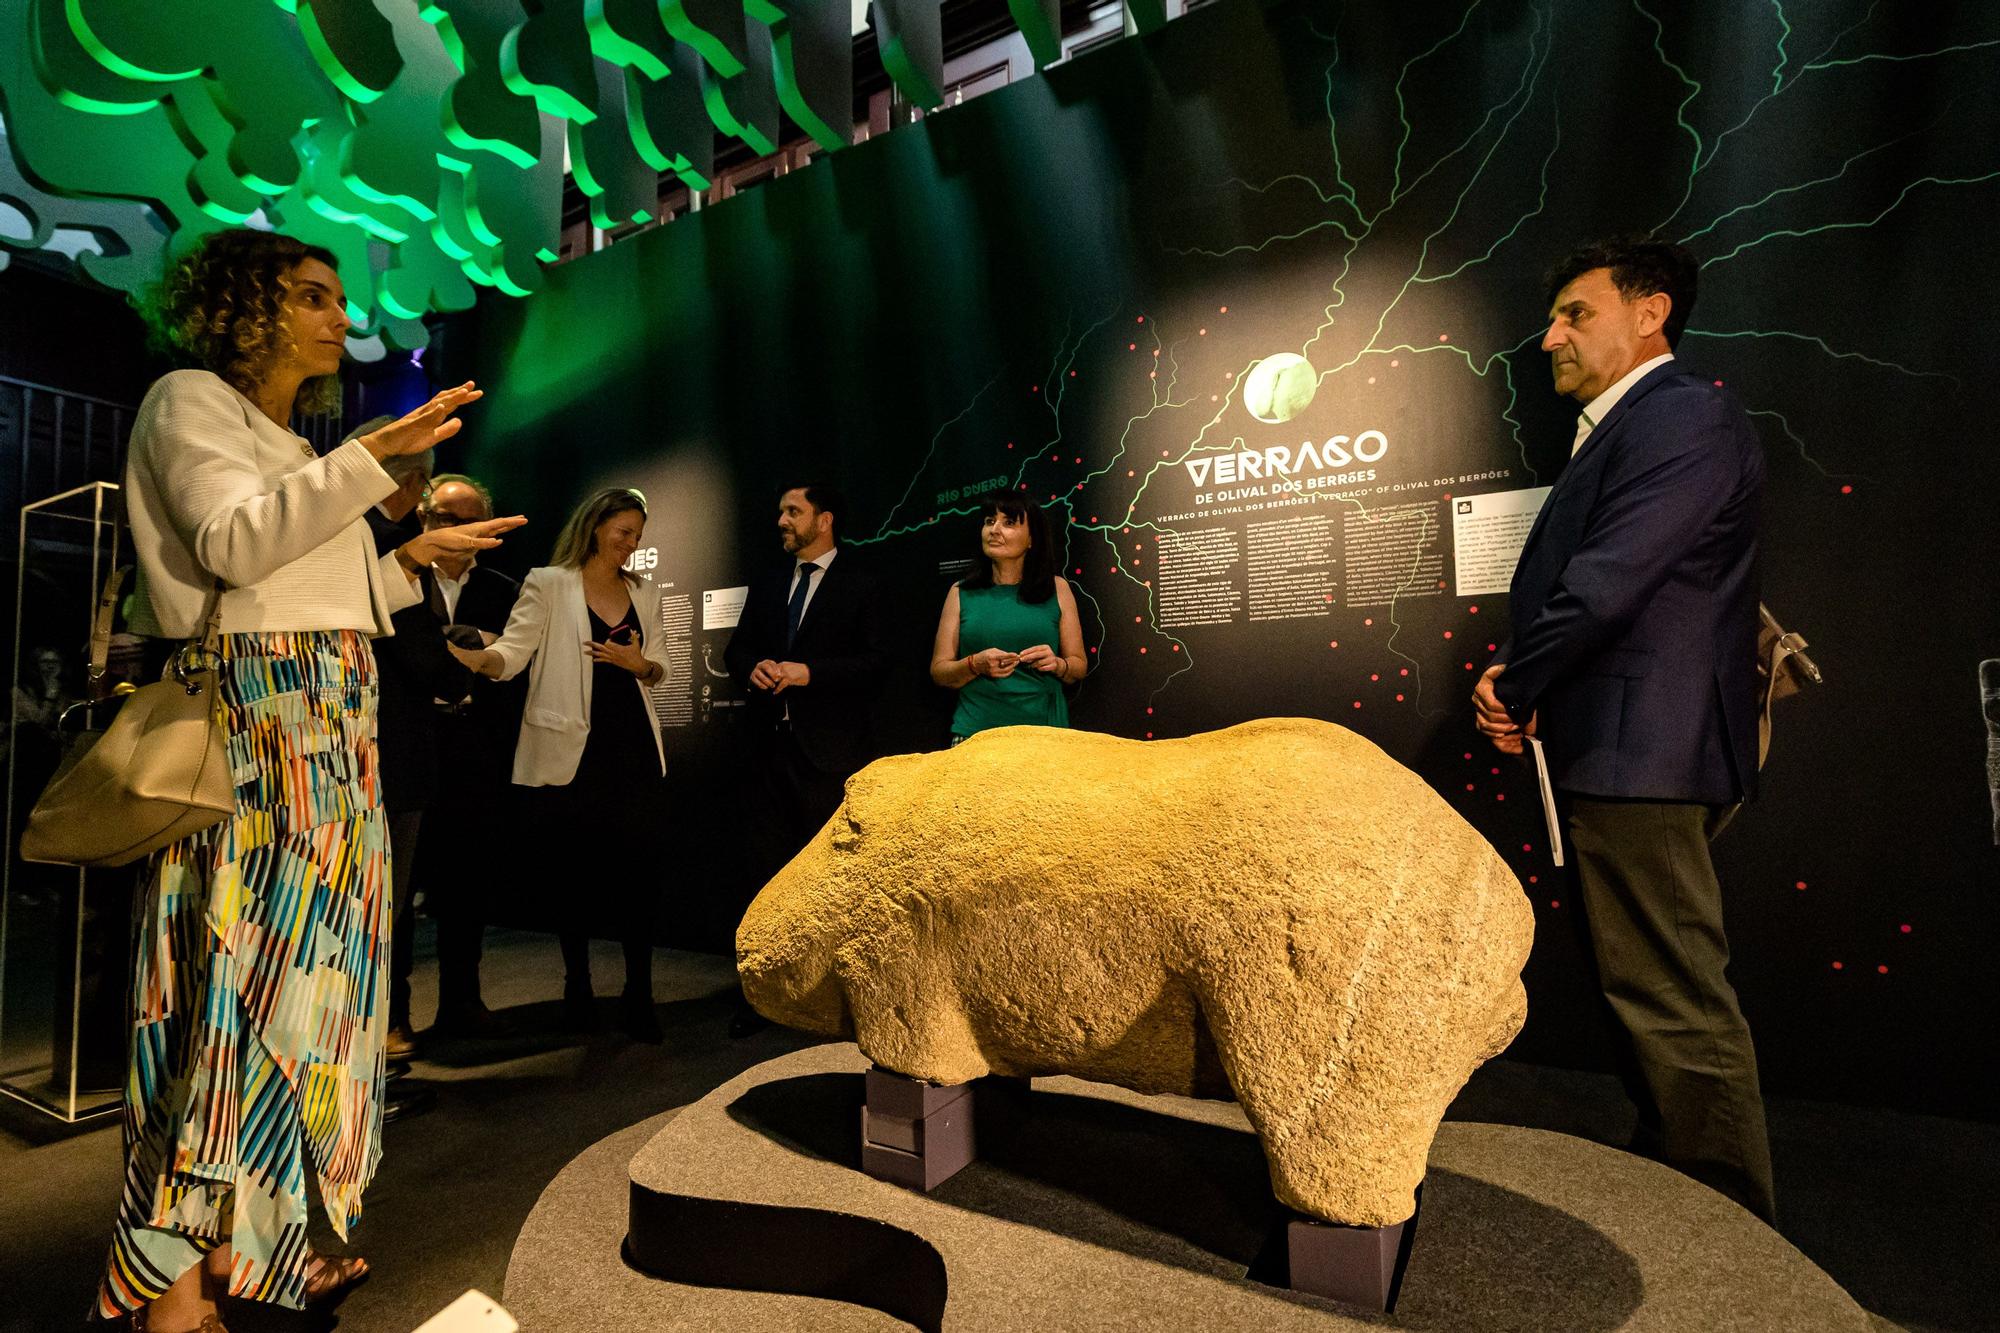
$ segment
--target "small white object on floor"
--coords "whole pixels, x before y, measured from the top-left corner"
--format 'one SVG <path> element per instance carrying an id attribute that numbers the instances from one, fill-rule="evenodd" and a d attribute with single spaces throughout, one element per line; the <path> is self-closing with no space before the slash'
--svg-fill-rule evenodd
<path id="1" fill-rule="evenodd" d="M 519 1324 L 498 1302 L 475 1289 L 466 1292 L 449 1306 L 416 1329 L 413 1333 L 518 1333 Z"/>

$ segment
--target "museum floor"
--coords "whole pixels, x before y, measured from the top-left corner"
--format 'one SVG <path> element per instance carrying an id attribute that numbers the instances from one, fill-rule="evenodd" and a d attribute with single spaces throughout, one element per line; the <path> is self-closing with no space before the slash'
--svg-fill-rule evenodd
<path id="1" fill-rule="evenodd" d="M 516 1254 L 516 1240 L 556 1178 L 622 1212 L 625 1162 L 668 1117 L 744 1071 L 810 1043 L 777 1029 L 737 1043 L 726 1037 L 728 968 L 719 957 L 663 952 L 656 965 L 665 1044 L 636 1047 L 611 1034 L 578 1041 L 557 1032 L 558 962 L 548 937 L 508 933 L 490 942 L 486 977 L 488 1002 L 505 1011 L 514 1035 L 492 1042 L 443 1045 L 426 1051 L 413 1076 L 439 1093 L 435 1109 L 387 1128 L 386 1154 L 356 1243 L 376 1269 L 333 1318 L 244 1309 L 230 1316 L 233 1333 L 341 1329 L 345 1333 L 406 1333 L 470 1286 L 503 1298 L 510 1268 L 536 1256 Z M 1784 1234 L 1886 1326 L 1922 1331 L 2000 1328 L 1988 1265 L 2000 1246 L 2000 1127 L 1775 1098 L 1770 1111 Z M 76 1326 L 90 1296 L 118 1183 L 117 1134 L 109 1125 L 57 1136 L 12 1106 L 0 1112 L 0 1329 L 42 1331 Z M 1589 1139 L 1617 1140 L 1629 1114 L 1610 1078 L 1501 1061 L 1480 1070 L 1453 1108 L 1452 1118 L 1556 1130 Z M 578 1300 L 573 1315 L 553 1323 L 543 1309 L 531 1327 L 595 1332 L 625 1323 Z M 600 946 L 599 991 L 614 992 L 619 971 L 614 947 Z M 426 957 L 419 965 L 417 1013 L 429 1014 L 434 967 Z"/>

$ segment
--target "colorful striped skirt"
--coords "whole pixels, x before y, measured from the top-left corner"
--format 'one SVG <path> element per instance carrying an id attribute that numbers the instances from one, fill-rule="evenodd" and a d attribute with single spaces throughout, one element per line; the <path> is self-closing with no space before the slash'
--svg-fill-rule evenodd
<path id="1" fill-rule="evenodd" d="M 219 688 L 238 803 L 234 817 L 162 851 L 150 862 L 135 927 L 132 1040 L 124 1106 L 125 1182 L 98 1311 L 107 1318 L 146 1304 L 221 1245 L 232 1253 L 229 1294 L 298 1308 L 309 1264 L 307 1174 L 312 1173 L 333 1231 L 345 1238 L 379 1158 L 391 888 L 388 839 L 377 774 L 375 661 L 366 636 L 352 630 L 225 635 Z"/>

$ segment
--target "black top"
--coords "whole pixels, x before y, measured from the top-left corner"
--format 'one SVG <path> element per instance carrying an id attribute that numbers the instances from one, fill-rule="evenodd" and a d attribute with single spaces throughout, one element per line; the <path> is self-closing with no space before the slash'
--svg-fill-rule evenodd
<path id="1" fill-rule="evenodd" d="M 656 725 L 647 699 L 641 695 L 632 673 L 612 663 L 600 661 L 593 663 L 590 729 L 574 784 L 592 787 L 610 797 L 659 779 L 659 759 L 652 732 Z M 588 612 L 593 643 L 616 641 L 636 646 L 644 642 L 635 607 L 628 605 L 623 617 L 614 625 L 600 618 L 593 609 Z"/>
<path id="2" fill-rule="evenodd" d="M 393 634 L 371 641 L 378 668 L 378 760 L 384 806 L 391 815 L 424 810 L 435 796 L 441 772 L 436 741 L 434 698 L 463 696 L 472 674 L 450 655 L 441 628 L 426 602 L 435 585 L 433 572 L 425 568 L 419 575 L 424 599 L 392 615 Z M 400 522 L 388 519 L 373 507 L 366 514 L 378 555 L 393 550 L 422 531 L 413 514 Z"/>

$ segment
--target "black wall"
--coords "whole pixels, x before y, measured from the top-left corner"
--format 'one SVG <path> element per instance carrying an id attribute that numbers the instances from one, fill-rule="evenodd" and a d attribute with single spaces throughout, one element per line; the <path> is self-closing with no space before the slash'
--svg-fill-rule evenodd
<path id="1" fill-rule="evenodd" d="M 957 560 L 975 549 L 965 493 L 996 477 L 1054 505 L 1099 667 L 1074 700 L 1076 724 L 1134 737 L 1173 737 L 1271 713 L 1321 716 L 1355 728 L 1422 773 L 1511 859 L 1538 911 L 1529 1023 L 1516 1055 L 1597 1064 L 1605 1055 L 1528 774 L 1477 745 L 1466 697 L 1506 603 L 1456 582 L 1453 500 L 1550 484 L 1567 456 L 1575 407 L 1553 396 L 1540 352 L 1543 267 L 1582 235 L 1656 227 L 1708 261 L 1682 359 L 1728 384 L 1755 414 L 1768 450 L 1765 599 L 1809 637 L 1830 684 L 1784 708 L 1763 798 L 1718 846 L 1740 987 L 1773 1091 L 1989 1116 L 1996 874 L 1975 668 L 2000 653 L 1990 348 L 1981 320 L 2000 273 L 1982 221 L 2000 199 L 2000 33 L 1983 7 L 1832 4 L 1795 14 L 1733 4 L 1455 3 L 1258 5 L 1226 0 L 1143 40 L 1126 41 L 565 267 L 530 301 L 491 301 L 458 345 L 489 392 L 467 431 L 467 462 L 536 522 L 507 558 L 539 561 L 570 503 L 601 483 L 638 484 L 654 499 L 655 578 L 690 596 L 739 585 L 773 558 L 771 486 L 800 472 L 837 474 L 856 498 L 844 531 L 890 578 L 907 643 L 890 689 L 889 734 L 898 748 L 940 744 L 949 704 L 923 677 L 936 610 Z M 1166 543 L 1219 528 L 1247 554 L 1251 523 L 1324 516 L 1338 555 L 1323 613 L 1181 626 L 1151 581 Z M 737 746 L 728 684 L 701 674 L 693 724 L 670 731 L 672 790 L 657 837 L 682 939 L 720 943 L 732 882 Z M 1389 444 L 1373 475 L 1273 509 L 1271 495 L 1205 502 L 1186 463 L 1375 429 Z M 1236 380 L 1273 353 L 1305 354 L 1321 377 L 1310 407 L 1281 425 L 1250 417 Z M 1386 602 L 1360 596 L 1367 544 L 1376 555 L 1438 556 L 1444 588 L 1405 578 Z M 1404 504 L 1418 540 L 1404 549 L 1362 526 Z"/>

